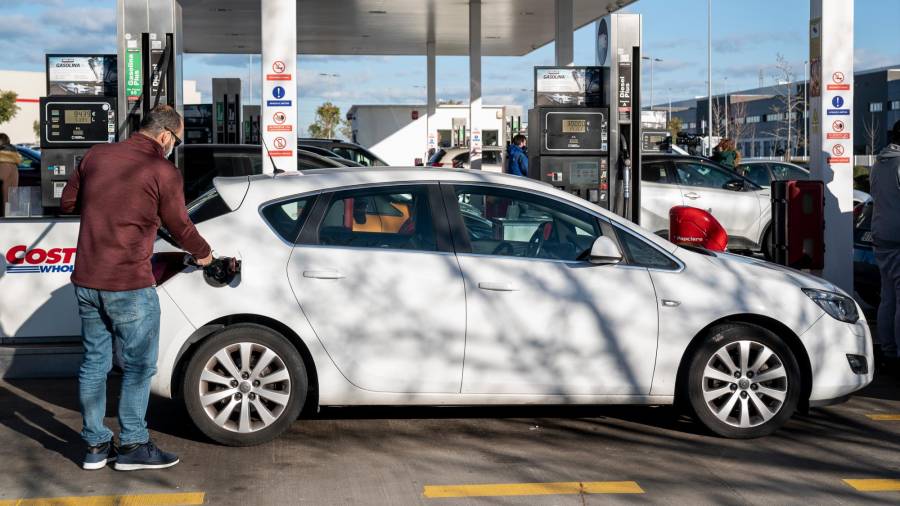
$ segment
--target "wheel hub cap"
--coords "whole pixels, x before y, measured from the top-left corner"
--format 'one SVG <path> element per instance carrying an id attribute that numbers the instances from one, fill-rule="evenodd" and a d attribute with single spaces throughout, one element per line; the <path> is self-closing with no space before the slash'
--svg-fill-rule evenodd
<path id="1" fill-rule="evenodd" d="M 240 392 L 244 394 L 248 393 L 251 391 L 252 387 L 250 383 L 248 382 L 242 382 L 239 387 Z"/>
<path id="2" fill-rule="evenodd" d="M 702 392 L 707 407 L 720 421 L 731 426 L 741 428 L 751 428 L 764 424 L 780 412 L 787 397 L 789 387 L 787 373 L 782 360 L 772 349 L 756 341 L 742 340 L 724 345 L 712 355 L 703 371 Z"/>

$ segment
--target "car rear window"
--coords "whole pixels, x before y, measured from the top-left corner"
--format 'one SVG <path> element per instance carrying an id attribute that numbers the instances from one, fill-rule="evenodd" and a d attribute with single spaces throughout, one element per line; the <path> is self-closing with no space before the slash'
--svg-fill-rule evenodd
<path id="1" fill-rule="evenodd" d="M 291 244 L 295 243 L 303 224 L 311 208 L 314 197 L 308 196 L 275 203 L 265 206 L 262 210 L 263 217 L 276 233 L 283 239 Z"/>

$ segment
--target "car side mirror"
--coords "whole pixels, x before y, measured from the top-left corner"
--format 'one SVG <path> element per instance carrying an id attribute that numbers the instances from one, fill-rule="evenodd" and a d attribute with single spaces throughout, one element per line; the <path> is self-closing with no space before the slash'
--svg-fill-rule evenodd
<path id="1" fill-rule="evenodd" d="M 589 258 L 590 263 L 597 265 L 612 265 L 620 263 L 623 258 L 618 246 L 608 237 L 602 236 L 596 239 L 592 246 Z"/>
<path id="2" fill-rule="evenodd" d="M 743 191 L 745 187 L 744 182 L 740 180 L 732 180 L 724 184 L 723 187 L 724 189 L 732 191 Z"/>

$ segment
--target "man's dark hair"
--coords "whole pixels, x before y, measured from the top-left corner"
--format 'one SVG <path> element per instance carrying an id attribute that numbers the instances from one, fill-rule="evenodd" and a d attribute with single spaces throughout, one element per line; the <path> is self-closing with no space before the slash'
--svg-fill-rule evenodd
<path id="1" fill-rule="evenodd" d="M 890 133 L 890 142 L 894 144 L 900 144 L 900 120 L 898 120 L 893 126 Z"/>
<path id="2" fill-rule="evenodd" d="M 182 124 L 182 119 L 180 114 L 173 108 L 167 105 L 159 105 L 151 110 L 142 120 L 139 129 L 141 132 L 155 136 L 167 130 L 174 132 L 178 131 Z"/>
<path id="3" fill-rule="evenodd" d="M 4 146 L 12 144 L 11 143 L 11 141 L 8 135 L 4 133 L 0 133 L 0 146 Z"/>
<path id="4" fill-rule="evenodd" d="M 517 146 L 521 146 L 526 140 L 526 139 L 525 135 L 521 134 L 516 134 L 512 139 L 512 144 L 516 145 Z"/>

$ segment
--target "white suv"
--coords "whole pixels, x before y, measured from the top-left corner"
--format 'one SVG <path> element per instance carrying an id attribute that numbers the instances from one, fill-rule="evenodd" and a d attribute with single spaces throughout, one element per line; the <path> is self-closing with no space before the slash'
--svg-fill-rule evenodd
<path id="1" fill-rule="evenodd" d="M 742 176 L 703 158 L 677 155 L 643 155 L 642 162 L 641 203 L 641 226 L 666 237 L 669 225 L 669 211 L 672 207 L 683 205 L 704 209 L 712 214 L 722 225 L 728 234 L 728 248 L 734 250 L 763 251 L 770 236 L 771 211 L 770 188 L 763 188 Z"/>

